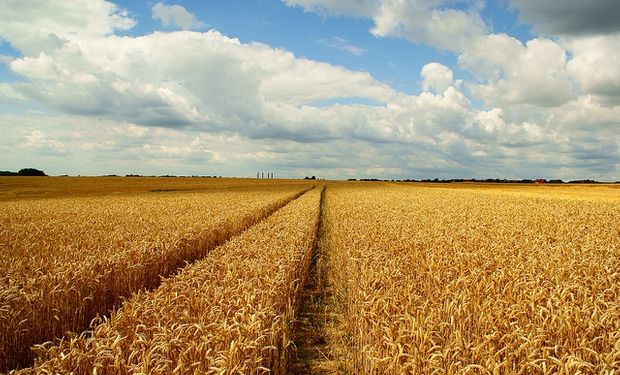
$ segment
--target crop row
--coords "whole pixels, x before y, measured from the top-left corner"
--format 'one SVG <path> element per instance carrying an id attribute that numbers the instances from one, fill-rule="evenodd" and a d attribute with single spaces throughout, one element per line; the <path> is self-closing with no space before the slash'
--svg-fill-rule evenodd
<path id="1" fill-rule="evenodd" d="M 375 186 L 363 188 L 349 185 L 327 190 L 325 208 L 325 247 L 330 259 L 329 283 L 336 289 L 332 301 L 340 328 L 332 331 L 332 355 L 338 356 L 345 373 L 435 374 L 444 373 L 517 374 L 521 373 L 562 374 L 588 373 L 613 374 L 620 366 L 620 208 L 615 201 L 559 199 L 534 195 L 449 189 Z"/>
<path id="2" fill-rule="evenodd" d="M 64 341 L 57 346 L 47 345 L 38 348 L 40 356 L 34 368 L 23 370 L 19 373 L 66 373 L 83 374 L 104 373 L 195 374 L 229 374 L 284 373 L 290 342 L 290 336 L 301 287 L 306 276 L 316 238 L 319 219 L 320 189 L 313 189 L 264 220 L 211 252 L 209 256 L 183 269 L 178 275 L 165 280 L 156 290 L 135 294 L 107 319 L 100 322 L 91 331 Z"/>
<path id="3" fill-rule="evenodd" d="M 31 346 L 62 336 L 68 331 L 79 332 L 88 328 L 92 318 L 106 313 L 133 292 L 156 287 L 162 278 L 170 275 L 185 264 L 204 257 L 210 250 L 273 212 L 301 193 L 299 186 L 195 193 L 157 193 L 134 195 L 4 202 L 0 213 L 2 254 L 0 261 L 0 371 L 32 364 Z"/>

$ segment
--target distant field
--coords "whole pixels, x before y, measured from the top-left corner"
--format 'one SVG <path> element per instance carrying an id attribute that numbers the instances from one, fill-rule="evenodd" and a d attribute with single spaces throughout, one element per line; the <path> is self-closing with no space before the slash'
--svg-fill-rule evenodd
<path id="1" fill-rule="evenodd" d="M 6 177 L 0 176 L 0 201 L 61 197 L 90 196 L 97 195 L 154 192 L 179 191 L 197 191 L 215 189 L 224 189 L 262 186 L 308 184 L 305 180 L 279 180 L 232 178 L 200 178 L 178 177 Z"/>
<path id="2" fill-rule="evenodd" d="M 457 183 L 445 184 L 413 183 L 414 186 L 435 188 L 440 187 L 454 189 L 493 191 L 505 193 L 515 193 L 519 194 L 545 196 L 556 198 L 568 198 L 580 200 L 587 200 L 598 199 L 606 201 L 620 201 L 620 184 L 520 184 L 477 183 Z M 409 183 L 400 183 L 400 185 L 409 185 Z"/>
<path id="3" fill-rule="evenodd" d="M 189 178 L 62 177 L 32 178 L 0 177 L 0 371 L 26 366 L 22 373 L 160 373 L 390 373 L 430 374 L 435 373 L 611 373 L 620 367 L 620 190 L 617 185 L 535 185 L 445 184 Z M 107 315 L 108 319 L 95 319 L 90 332 L 84 332 L 95 316 Z"/>

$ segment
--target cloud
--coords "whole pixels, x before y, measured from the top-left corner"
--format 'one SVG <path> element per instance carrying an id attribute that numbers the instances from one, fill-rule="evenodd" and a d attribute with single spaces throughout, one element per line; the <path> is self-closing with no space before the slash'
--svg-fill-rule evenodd
<path id="1" fill-rule="evenodd" d="M 620 32 L 620 22 L 618 22 L 618 14 L 620 14 L 620 3 L 616 0 L 598 0 L 594 1 L 572 0 L 555 1 L 549 0 L 510 0 L 510 6 L 519 11 L 519 20 L 532 25 L 537 32 L 547 35 L 580 36 L 587 36 Z"/>
<path id="2" fill-rule="evenodd" d="M 288 6 L 300 6 L 306 11 L 316 13 L 323 16 L 338 16 L 342 15 L 369 18 L 373 20 L 374 25 L 370 31 L 374 35 L 380 37 L 399 37 L 415 43 L 423 43 L 439 49 L 451 51 L 461 51 L 465 49 L 469 40 L 485 33 L 486 26 L 476 11 L 482 6 L 479 1 L 465 1 L 461 3 L 463 9 L 452 9 L 444 7 L 451 2 L 443 0 L 415 0 L 411 1 L 391 0 L 350 0 L 346 1 L 326 0 L 283 0 Z"/>
<path id="3" fill-rule="evenodd" d="M 484 83 L 470 83 L 466 85 L 475 97 L 484 101 L 487 106 L 528 105 L 547 107 L 562 105 L 576 96 L 567 67 L 567 58 L 565 50 L 556 42 L 542 38 L 536 38 L 529 41 L 524 45 L 515 39 L 504 35 L 492 35 L 483 38 L 479 38 L 470 50 L 459 57 L 459 64 L 464 67 L 478 74 L 482 79 Z"/>
<path id="4" fill-rule="evenodd" d="M 449 8 L 450 2 L 441 0 L 423 1 L 376 0 L 370 1 L 299 0 L 283 0 L 286 4 L 301 7 L 305 10 L 326 16 L 343 15 L 368 18 L 375 23 L 370 32 L 377 37 L 397 37 L 416 43 L 423 43 L 439 49 L 453 52 L 457 55 L 459 66 L 472 73 L 473 79 L 466 83 L 466 87 L 475 98 L 482 101 L 489 107 L 514 105 L 519 106 L 550 107 L 561 105 L 581 94 L 572 82 L 579 82 L 585 93 L 601 93 L 602 100 L 615 101 L 617 89 L 615 81 L 617 76 L 616 48 L 598 48 L 598 54 L 588 54 L 586 43 L 573 43 L 574 60 L 569 71 L 567 65 L 569 61 L 566 44 L 546 38 L 538 37 L 524 43 L 508 35 L 490 33 L 489 28 L 479 15 L 485 4 L 479 1 L 465 1 L 457 8 Z M 596 81 L 586 71 L 594 70 L 594 64 L 600 64 L 604 71 Z M 430 70 L 422 73 L 423 78 L 422 85 L 425 90 L 433 90 L 433 83 L 425 74 L 431 74 Z M 440 90 L 446 87 L 444 83 L 434 88 Z M 562 7 L 553 5 L 544 5 L 542 7 Z M 534 4 L 524 1 L 523 6 Z M 552 4 L 549 2 L 535 2 L 542 4 Z"/>
<path id="5" fill-rule="evenodd" d="M 152 17 L 161 21 L 164 26 L 169 27 L 178 27 L 184 30 L 195 29 L 199 29 L 205 27 L 206 25 L 198 20 L 195 15 L 187 11 L 183 6 L 177 5 L 166 5 L 160 2 L 152 7 Z"/>
<path id="6" fill-rule="evenodd" d="M 454 84 L 453 71 L 444 65 L 437 63 L 429 63 L 423 67 L 420 74 L 423 78 L 422 85 L 424 91 L 431 91 L 441 93 Z"/>
<path id="7" fill-rule="evenodd" d="M 27 102 L 28 100 L 25 96 L 17 91 L 14 84 L 0 83 L 0 102 L 8 103 L 13 104 L 22 104 Z"/>
<path id="8" fill-rule="evenodd" d="M 46 135 L 43 131 L 37 130 L 33 130 L 29 135 L 25 137 L 25 146 L 35 150 L 35 152 L 40 153 L 54 155 L 63 155 L 67 153 L 64 146 L 61 142 L 52 139 L 48 139 Z"/>
<path id="9" fill-rule="evenodd" d="M 359 17 L 370 17 L 376 10 L 380 2 L 376 0 L 342 0 L 338 1 L 330 0 L 281 0 L 289 6 L 295 6 L 303 8 L 305 11 L 315 13 L 324 16 L 334 16 L 351 15 Z"/>
<path id="10" fill-rule="evenodd" d="M 474 79 L 465 84 L 473 96 L 491 107 L 497 106 L 518 105 L 549 107 L 561 105 L 576 96 L 567 66 L 567 55 L 564 47 L 557 42 L 544 38 L 536 38 L 524 44 L 509 35 L 489 33 L 489 29 L 479 15 L 484 3 L 477 1 L 464 1 L 459 8 L 448 8 L 449 2 L 441 0 L 425 1 L 409 1 L 387 0 L 338 2 L 329 0 L 285 0 L 286 4 L 300 6 L 307 11 L 330 15 L 345 15 L 371 18 L 374 24 L 370 32 L 377 37 L 397 37 L 416 43 L 423 43 L 439 49 L 453 52 L 457 55 L 459 66 L 472 73 Z M 447 86 L 452 84 L 451 71 L 438 72 L 439 66 L 429 65 L 422 72 L 422 85 L 424 90 L 443 91 Z"/>
<path id="11" fill-rule="evenodd" d="M 179 145 L 169 145 L 160 143 L 152 144 L 144 144 L 140 149 L 134 150 L 139 154 L 139 158 L 151 160 L 174 159 L 187 160 L 193 162 L 207 162 L 214 158 L 213 153 L 208 148 L 206 144 L 201 141 L 200 137 L 196 137 L 188 143 Z"/>
<path id="12" fill-rule="evenodd" d="M 611 106 L 620 104 L 620 52 L 617 47 L 620 43 L 620 35 L 610 35 L 586 37 L 575 37 L 558 41 L 540 37 L 532 39 L 524 44 L 514 38 L 504 34 L 490 34 L 474 41 L 469 49 L 458 57 L 459 66 L 473 73 L 477 81 L 469 81 L 466 86 L 473 96 L 482 101 L 489 107 L 497 106 L 524 105 L 547 107 L 560 106 L 581 95 L 592 95 L 602 103 Z"/>
<path id="13" fill-rule="evenodd" d="M 456 79 L 452 68 L 432 61 L 420 70 L 422 92 L 416 96 L 398 91 L 368 73 L 298 57 L 291 52 L 259 43 L 242 43 L 215 30 L 159 32 L 141 36 L 120 36 L 113 33 L 134 24 L 120 9 L 105 1 L 76 2 L 85 19 L 102 18 L 82 34 L 76 19 L 49 11 L 48 15 L 36 13 L 17 23 L 22 34 L 6 31 L 5 22 L 13 22 L 0 12 L 0 35 L 24 54 L 6 61 L 13 73 L 22 77 L 24 82 L 0 84 L 1 103 L 31 103 L 54 114 L 16 113 L 0 112 L 0 151 L 14 170 L 36 161 L 61 173 L 140 173 L 223 174 L 255 175 L 258 166 L 289 176 L 321 175 L 334 177 L 368 175 L 372 177 L 509 177 L 610 178 L 618 175 L 620 136 L 617 131 L 620 106 L 613 101 L 617 64 L 613 37 L 585 37 L 557 40 L 539 37 L 524 43 L 505 34 L 487 34 L 485 25 L 474 22 L 467 31 L 448 20 L 476 20 L 479 3 L 469 2 L 450 12 L 445 2 L 351 1 L 294 1 L 308 10 L 321 9 L 326 15 L 339 14 L 373 18 L 377 35 L 395 36 L 452 50 L 458 57 L 459 67 L 472 73 L 465 84 Z M 75 33 L 51 27 L 66 22 Z M 430 18 L 418 24 L 416 9 Z M 58 158 L 64 151 L 67 161 L 60 170 Z M 459 40 L 459 32 L 472 38 Z"/>
<path id="14" fill-rule="evenodd" d="M 320 100 L 356 96 L 384 103 L 397 94 L 389 86 L 373 79 L 368 73 L 352 71 L 328 64 L 295 57 L 292 53 L 257 43 L 245 44 L 212 30 L 204 33 L 185 31 L 165 33 L 155 33 L 140 37 L 105 36 L 92 43 L 92 39 L 82 39 L 78 35 L 50 53 L 41 52 L 38 56 L 17 58 L 9 64 L 13 72 L 27 78 L 30 82 L 12 86 L 13 90 L 21 95 L 66 113 L 101 116 L 151 126 L 183 127 L 193 125 L 209 130 L 244 131 L 259 137 L 262 133 L 273 134 L 287 125 L 278 123 L 266 123 L 265 119 L 279 119 L 278 112 L 287 111 L 289 106 L 307 105 Z M 184 55 L 184 60 L 178 60 L 177 55 Z M 177 54 L 168 53 L 174 49 Z"/>
<path id="15" fill-rule="evenodd" d="M 121 121 L 73 115 L 0 114 L 0 133 L 8 135 L 0 140 L 0 152 L 7 156 L 5 162 L 6 168 L 20 169 L 25 164 L 39 166 L 49 173 L 74 173 L 207 174 L 253 176 L 258 169 L 276 171 L 278 176 L 297 176 L 314 175 L 338 178 L 345 177 L 417 178 L 436 177 L 522 178 L 547 177 L 570 179 L 585 178 L 616 179 L 620 157 L 618 153 L 619 136 L 616 130 L 620 107 L 610 111 L 592 101 L 572 101 L 551 111 L 547 119 L 538 123 L 513 121 L 500 108 L 484 111 L 473 109 L 463 95 L 452 87 L 443 94 L 437 95 L 429 93 L 417 96 L 402 96 L 385 107 L 372 107 L 353 105 L 319 108 L 304 106 L 291 108 L 290 119 L 300 130 L 293 135 L 276 138 L 256 138 L 249 135 L 252 130 L 231 134 L 174 128 L 146 127 Z M 59 155 L 25 146 L 26 138 L 45 128 L 44 136 L 32 140 L 58 141 L 71 157 L 58 164 Z M 319 141 L 297 141 L 303 134 L 315 136 Z"/>
<path id="16" fill-rule="evenodd" d="M 14 58 L 10 56 L 6 55 L 0 54 L 0 63 L 8 65 L 9 64 L 14 60 Z M 1 39 L 0 42 L 1 44 Z"/>
<path id="17" fill-rule="evenodd" d="M 600 101 L 610 104 L 620 105 L 620 48 L 620 35 L 584 37 L 573 39 L 567 43 L 569 49 L 572 53 L 573 57 L 568 64 L 568 70 L 578 83 L 583 92 L 597 96 Z"/>
<path id="18" fill-rule="evenodd" d="M 84 174 L 129 173 L 152 174 L 222 174 L 223 170 L 234 167 L 234 161 L 217 171 L 210 169 L 212 164 L 217 164 L 223 162 L 219 158 L 220 153 L 224 153 L 227 157 L 236 152 L 241 154 L 247 151 L 230 148 L 236 140 L 220 136 L 211 136 L 207 134 L 194 134 L 172 129 L 144 127 L 129 123 L 78 116 L 31 114 L 0 114 L 0 132 L 8 135 L 0 140 L 0 151 L 7 156 L 4 161 L 7 168 L 18 169 L 26 165 L 36 165 L 53 174 L 77 173 Z M 243 146 L 252 149 L 246 141 Z"/>
<path id="19" fill-rule="evenodd" d="M 474 9 L 461 10 L 457 9 L 447 9 L 440 7 L 448 2 L 442 1 L 408 1 L 386 0 L 373 16 L 374 26 L 371 30 L 372 35 L 383 37 L 399 37 L 415 43 L 423 43 L 442 50 L 457 52 L 465 50 L 471 40 L 479 36 L 484 35 L 486 26 Z"/>
<path id="20" fill-rule="evenodd" d="M 365 49 L 354 45 L 349 42 L 346 38 L 338 37 L 331 37 L 333 38 L 325 39 L 322 38 L 317 40 L 317 43 L 324 45 L 328 47 L 345 51 L 353 55 L 360 56 L 365 53 Z"/>
<path id="21" fill-rule="evenodd" d="M 76 1 L 52 0 L 43 2 L 36 0 L 2 0 L 0 4 L 0 38 L 10 42 L 12 46 L 27 55 L 36 56 L 42 51 L 49 52 L 62 45 L 65 41 L 78 35 L 85 39 L 109 35 L 118 30 L 127 30 L 134 26 L 135 22 L 128 15 L 126 11 L 119 8 L 114 4 L 108 1 L 74 0 Z"/>

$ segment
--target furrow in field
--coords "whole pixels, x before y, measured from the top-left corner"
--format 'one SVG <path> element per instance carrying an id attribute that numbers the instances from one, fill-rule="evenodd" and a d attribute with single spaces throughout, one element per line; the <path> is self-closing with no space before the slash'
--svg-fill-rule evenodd
<path id="1" fill-rule="evenodd" d="M 162 277 L 170 276 L 187 263 L 202 258 L 212 249 L 260 221 L 303 193 L 298 186 L 199 193 L 167 193 L 130 196 L 39 200 L 35 201 L 5 202 L 0 217 L 2 224 L 2 253 L 0 281 L 0 371 L 32 365 L 33 357 L 30 347 L 63 336 L 67 331 L 80 332 L 88 328 L 94 317 L 106 314 L 128 296 L 137 291 L 158 287 Z"/>
<path id="2" fill-rule="evenodd" d="M 313 251 L 309 274 L 304 284 L 300 299 L 300 308 L 297 315 L 293 337 L 294 349 L 291 354 L 291 362 L 287 373 L 294 375 L 299 374 L 323 374 L 338 373 L 337 364 L 330 355 L 328 342 L 330 329 L 334 328 L 333 313 L 330 309 L 331 285 L 327 284 L 326 276 L 328 272 L 329 262 L 329 256 L 323 243 L 324 233 L 324 223 L 326 216 L 324 209 L 324 199 L 327 187 L 321 196 L 320 222 L 317 231 L 317 243 Z"/>
<path id="3" fill-rule="evenodd" d="M 167 374 L 171 373 L 188 374 L 200 373 L 211 374 L 230 373 L 249 374 L 285 372 L 292 328 L 303 282 L 306 278 L 319 220 L 320 189 L 313 189 L 264 220 L 211 252 L 208 257 L 185 268 L 173 278 L 166 279 L 155 291 L 136 293 L 106 320 L 95 326 L 92 332 L 63 341 L 59 346 L 47 346 L 38 350 L 41 356 L 34 367 L 20 372 L 25 373 L 123 374 L 132 373 Z"/>

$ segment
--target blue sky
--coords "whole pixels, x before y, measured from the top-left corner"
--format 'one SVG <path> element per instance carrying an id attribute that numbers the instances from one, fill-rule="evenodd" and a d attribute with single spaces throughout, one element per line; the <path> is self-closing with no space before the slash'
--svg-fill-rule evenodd
<path id="1" fill-rule="evenodd" d="M 484 0 L 340 0 L 155 1 L 53 0 L 44 5 L 34 0 L 7 0 L 0 7 L 0 150 L 5 156 L 0 169 L 37 167 L 54 174 L 191 174 L 249 176 L 267 169 L 283 177 L 323 176 L 329 178 L 369 177 L 392 178 L 474 177 L 481 178 L 576 178 L 620 179 L 620 51 L 620 26 L 604 15 L 620 10 L 612 0 L 582 1 Z"/>

